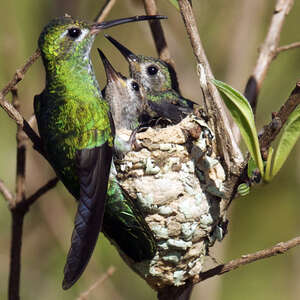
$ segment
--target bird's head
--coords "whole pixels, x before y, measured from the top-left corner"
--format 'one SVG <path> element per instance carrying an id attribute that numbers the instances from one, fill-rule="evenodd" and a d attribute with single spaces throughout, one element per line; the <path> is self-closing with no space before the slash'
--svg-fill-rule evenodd
<path id="1" fill-rule="evenodd" d="M 134 54 L 134 53 L 114 39 L 108 35 L 104 35 L 120 52 L 124 56 L 128 62 L 131 76 L 141 84 L 146 91 L 162 92 L 168 90 L 173 89 L 178 90 L 178 84 L 174 69 L 170 65 L 163 61 L 163 60 L 147 56 L 139 55 Z"/>

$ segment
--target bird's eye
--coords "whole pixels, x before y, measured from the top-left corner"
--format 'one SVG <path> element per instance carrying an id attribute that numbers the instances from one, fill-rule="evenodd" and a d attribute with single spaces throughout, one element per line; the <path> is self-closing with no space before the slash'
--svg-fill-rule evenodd
<path id="1" fill-rule="evenodd" d="M 81 30 L 78 28 L 75 27 L 73 28 L 68 29 L 68 34 L 70 37 L 75 39 L 79 37 L 81 33 Z"/>
<path id="2" fill-rule="evenodd" d="M 147 68 L 147 73 L 151 76 L 155 75 L 156 73 L 157 75 L 158 69 L 156 66 L 152 65 Z"/>
<path id="3" fill-rule="evenodd" d="M 137 82 L 133 81 L 132 81 L 131 85 L 134 90 L 138 92 L 140 88 Z"/>

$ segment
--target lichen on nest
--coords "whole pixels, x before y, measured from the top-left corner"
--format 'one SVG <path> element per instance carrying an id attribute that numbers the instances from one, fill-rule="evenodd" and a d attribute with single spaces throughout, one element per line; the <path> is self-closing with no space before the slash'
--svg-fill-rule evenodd
<path id="1" fill-rule="evenodd" d="M 142 212 L 157 241 L 157 252 L 153 260 L 135 263 L 121 253 L 127 263 L 155 289 L 159 289 L 168 285 L 180 286 L 186 282 L 196 280 L 199 273 L 203 268 L 204 259 L 207 254 L 208 247 L 212 245 L 216 239 L 221 239 L 223 214 L 220 208 L 224 193 L 225 173 L 221 164 L 213 151 L 214 134 L 205 122 L 194 115 L 190 115 L 178 124 L 164 128 L 149 128 L 144 132 L 136 134 L 137 142 L 141 145 L 141 150 L 128 152 L 122 159 L 115 162 L 118 173 L 118 180 L 122 186 L 134 200 Z M 121 134 L 127 136 L 131 135 L 129 131 L 124 130 Z"/>

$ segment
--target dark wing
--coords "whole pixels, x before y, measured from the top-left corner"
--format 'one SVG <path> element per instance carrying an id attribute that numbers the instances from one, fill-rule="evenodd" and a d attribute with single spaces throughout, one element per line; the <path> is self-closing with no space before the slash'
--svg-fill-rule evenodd
<path id="1" fill-rule="evenodd" d="M 109 175 L 112 157 L 112 151 L 107 142 L 101 146 L 90 149 L 84 149 L 77 152 L 77 165 L 80 184 L 80 197 L 77 212 L 75 219 L 75 226 L 72 234 L 71 243 L 71 247 L 68 254 L 64 272 L 63 289 L 68 289 L 78 280 L 87 265 L 95 246 L 102 226 L 107 189 Z"/>
<path id="2" fill-rule="evenodd" d="M 148 104 L 151 111 L 155 112 L 157 116 L 162 118 L 169 119 L 173 124 L 177 124 L 178 123 L 183 119 L 190 113 L 193 111 L 191 108 L 182 106 L 178 104 L 174 104 L 168 101 L 164 100 L 163 100 L 159 103 L 149 101 Z"/>

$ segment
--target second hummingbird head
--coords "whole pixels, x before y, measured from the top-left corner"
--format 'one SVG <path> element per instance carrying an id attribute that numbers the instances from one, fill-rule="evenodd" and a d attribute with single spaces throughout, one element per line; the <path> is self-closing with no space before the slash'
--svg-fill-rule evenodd
<path id="1" fill-rule="evenodd" d="M 102 51 L 98 48 L 98 52 L 103 63 L 105 70 L 107 79 L 107 83 L 105 88 L 103 92 L 105 98 L 109 103 L 112 115 L 117 131 L 121 128 L 125 128 L 129 130 L 135 129 L 138 125 L 138 120 L 140 115 L 143 111 L 145 107 L 143 92 L 143 90 L 140 86 L 134 79 L 125 77 L 120 73 L 115 70 L 106 57 Z"/>
<path id="2" fill-rule="evenodd" d="M 129 64 L 130 73 L 132 77 L 140 83 L 146 91 L 157 92 L 161 92 L 166 91 L 171 89 L 178 90 L 178 84 L 175 72 L 173 68 L 163 60 L 147 56 L 139 55 L 135 54 L 123 45 L 108 35 L 104 35 L 121 53 L 125 57 Z"/>

